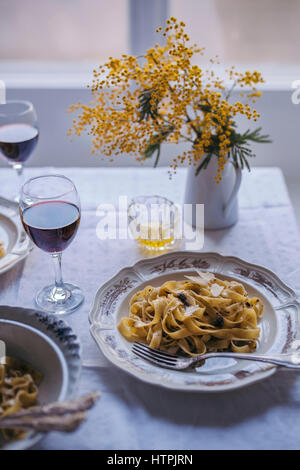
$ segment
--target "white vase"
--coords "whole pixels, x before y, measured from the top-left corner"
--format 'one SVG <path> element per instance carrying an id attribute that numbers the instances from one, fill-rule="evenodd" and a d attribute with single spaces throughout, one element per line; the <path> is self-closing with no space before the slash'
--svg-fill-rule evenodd
<path id="1" fill-rule="evenodd" d="M 222 179 L 218 185 L 214 177 L 217 173 L 217 158 L 213 155 L 206 169 L 202 169 L 197 176 L 195 175 L 196 167 L 189 167 L 187 178 L 184 204 L 204 204 L 204 229 L 220 229 L 228 227 L 235 224 L 238 219 L 238 202 L 237 195 L 241 181 L 241 170 L 234 167 L 231 162 L 227 162 L 222 173 Z M 185 220 L 196 228 L 197 222 L 195 215 L 195 207 L 190 215 L 190 220 Z"/>

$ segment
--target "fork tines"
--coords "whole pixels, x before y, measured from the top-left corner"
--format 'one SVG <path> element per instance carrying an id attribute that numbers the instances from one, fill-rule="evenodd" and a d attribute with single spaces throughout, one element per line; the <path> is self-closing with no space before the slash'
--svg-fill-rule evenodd
<path id="1" fill-rule="evenodd" d="M 176 366 L 178 358 L 171 354 L 155 349 L 151 348 L 145 344 L 135 342 L 132 349 L 135 354 L 141 358 L 152 362 L 158 365 L 168 367 Z"/>

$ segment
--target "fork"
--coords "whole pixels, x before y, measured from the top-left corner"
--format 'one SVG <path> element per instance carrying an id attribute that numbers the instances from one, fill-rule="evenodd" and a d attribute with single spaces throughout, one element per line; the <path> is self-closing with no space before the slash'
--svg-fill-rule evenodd
<path id="1" fill-rule="evenodd" d="M 201 361 L 208 359 L 221 357 L 263 362 L 294 369 L 300 370 L 300 355 L 296 348 L 288 353 L 265 355 L 229 352 L 208 353 L 188 358 L 173 355 L 163 351 L 151 348 L 145 344 L 135 342 L 133 345 L 132 350 L 136 355 L 158 366 L 175 370 L 184 370 Z"/>

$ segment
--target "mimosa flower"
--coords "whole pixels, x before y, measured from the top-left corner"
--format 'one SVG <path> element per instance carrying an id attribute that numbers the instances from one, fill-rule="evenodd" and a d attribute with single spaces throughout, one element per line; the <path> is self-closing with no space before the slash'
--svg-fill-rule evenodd
<path id="1" fill-rule="evenodd" d="M 78 117 L 73 120 L 73 127 L 68 134 L 80 135 L 86 130 L 92 137 L 92 153 L 101 153 L 108 157 L 129 154 L 134 154 L 139 163 L 155 154 L 155 167 L 158 162 L 162 143 L 170 143 L 189 142 L 190 148 L 180 153 L 173 159 L 171 166 L 174 170 L 185 162 L 196 167 L 197 172 L 206 167 L 213 155 L 218 158 L 218 170 L 215 181 L 219 182 L 226 163 L 230 159 L 236 167 L 249 166 L 247 157 L 254 156 L 248 146 L 248 141 L 267 142 L 267 136 L 260 135 L 260 130 L 239 134 L 235 129 L 235 119 L 239 114 L 255 122 L 260 116 L 249 104 L 238 101 L 230 102 L 231 93 L 235 86 L 251 87 L 247 98 L 261 97 L 261 93 L 254 86 L 264 81 L 259 71 L 236 72 L 233 66 L 227 71 L 227 75 L 232 84 L 228 92 L 223 80 L 216 76 L 213 70 L 204 69 L 193 62 L 194 56 L 204 54 L 204 49 L 190 43 L 190 39 L 185 31 L 185 24 L 172 16 L 164 29 L 158 27 L 157 32 L 166 38 L 164 46 L 156 44 L 146 52 L 142 59 L 124 53 L 120 59 L 110 57 L 108 61 L 93 72 L 94 77 L 90 88 L 94 100 L 88 105 L 79 104 L 71 106 L 70 112 L 79 111 Z M 211 64 L 219 63 L 218 57 L 210 59 Z"/>

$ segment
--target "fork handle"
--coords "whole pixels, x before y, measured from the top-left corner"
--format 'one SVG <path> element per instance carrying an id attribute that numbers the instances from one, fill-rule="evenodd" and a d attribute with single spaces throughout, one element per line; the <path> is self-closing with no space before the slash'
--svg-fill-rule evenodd
<path id="1" fill-rule="evenodd" d="M 262 355 L 241 353 L 221 352 L 216 353 L 207 353 L 193 358 L 192 364 L 198 361 L 217 357 L 232 358 L 252 361 L 256 361 L 265 363 L 269 363 L 288 368 L 300 370 L 300 354 L 295 352 L 278 354 L 279 355 Z"/>

